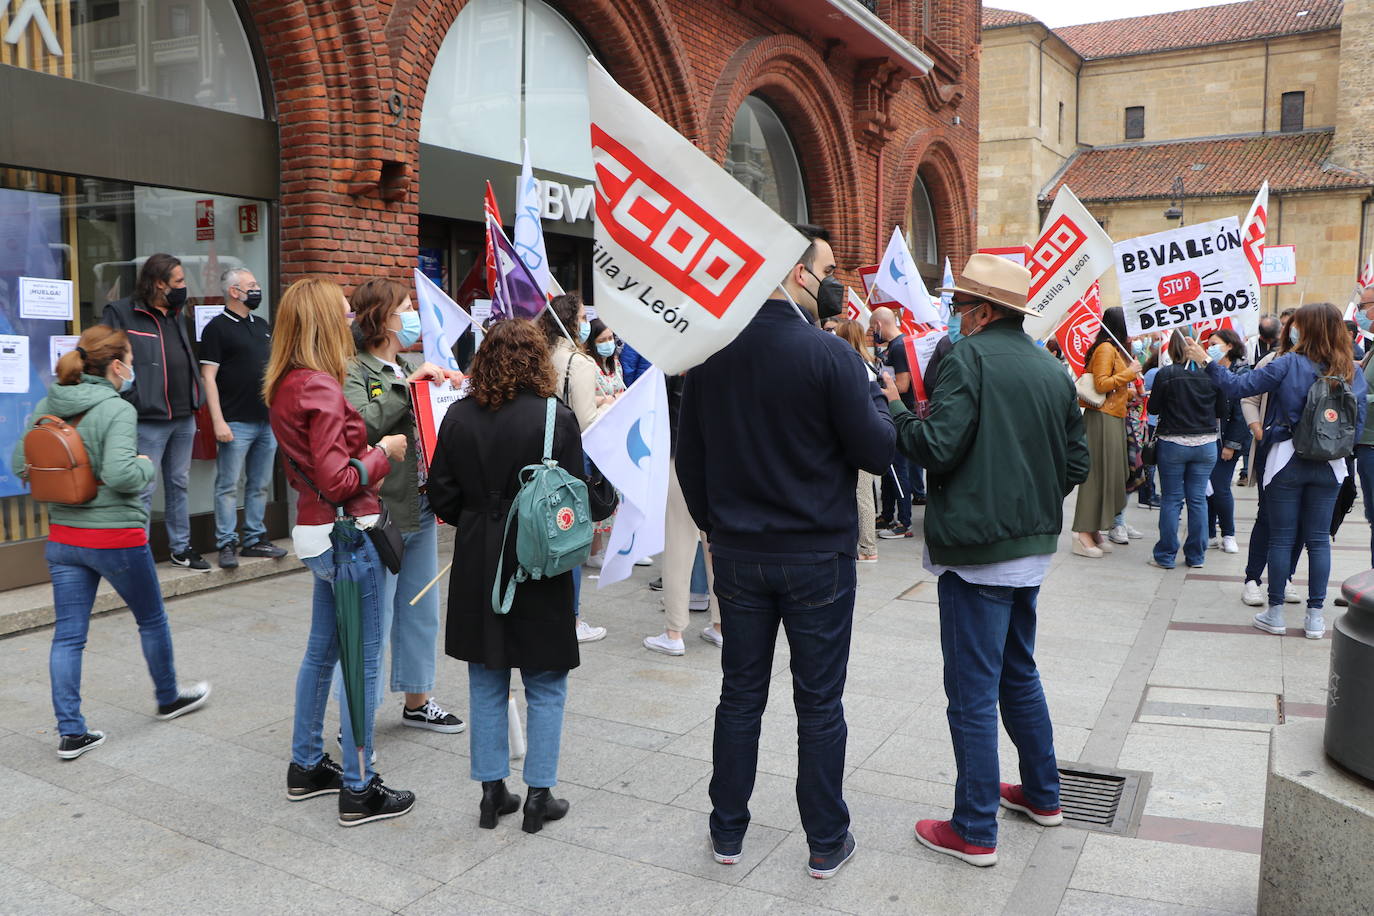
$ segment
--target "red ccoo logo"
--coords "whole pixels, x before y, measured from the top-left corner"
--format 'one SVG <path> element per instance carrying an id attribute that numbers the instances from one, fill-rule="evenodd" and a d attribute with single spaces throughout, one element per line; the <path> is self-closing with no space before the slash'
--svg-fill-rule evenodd
<path id="1" fill-rule="evenodd" d="M 1027 266 L 1031 273 L 1031 282 L 1027 299 L 1035 299 L 1043 285 L 1065 266 L 1086 240 L 1086 234 L 1066 215 L 1062 215 L 1038 240 Z"/>
<path id="2" fill-rule="evenodd" d="M 594 123 L 590 132 L 594 149 L 610 156 L 610 161 L 596 162 L 597 195 L 596 218 L 617 243 L 631 255 L 717 318 L 721 318 L 740 292 L 763 266 L 765 259 L 719 221 Z"/>

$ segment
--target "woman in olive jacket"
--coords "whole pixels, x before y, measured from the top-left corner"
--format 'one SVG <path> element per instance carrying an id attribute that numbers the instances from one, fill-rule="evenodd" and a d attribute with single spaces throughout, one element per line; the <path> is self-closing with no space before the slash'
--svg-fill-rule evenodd
<path id="1" fill-rule="evenodd" d="M 483 785 L 479 825 L 494 828 L 499 815 L 514 812 L 520 801 L 505 788 L 509 765 L 507 710 L 511 669 L 519 667 L 526 695 L 528 736 L 523 776 L 529 789 L 522 829 L 532 833 L 567 813 L 567 802 L 550 796 L 556 780 L 568 671 L 580 663 L 575 627 L 572 572 L 518 584 L 509 614 L 497 616 L 492 609 L 493 588 L 504 546 L 505 560 L 501 584 L 503 593 L 515 566 L 515 525 L 506 537 L 507 517 L 520 487 L 520 470 L 542 460 L 548 401 L 557 387 L 543 335 L 528 320 L 508 319 L 493 325 L 472 363 L 469 396 L 453 405 L 445 415 L 429 479 L 430 500 L 437 515 L 456 528 L 445 646 L 448 655 L 469 662 L 471 777 Z M 580 429 L 574 412 L 559 403 L 556 408 L 551 455 L 568 474 L 585 477 Z"/>
<path id="2" fill-rule="evenodd" d="M 400 351 L 419 340 L 419 319 L 404 284 L 380 277 L 361 283 L 349 300 L 355 314 L 353 329 L 359 352 L 350 362 L 343 385 L 344 396 L 363 418 L 369 444 L 375 444 L 388 435 L 404 435 L 407 446 L 406 457 L 392 463 L 379 494 L 402 535 L 404 554 L 399 574 L 386 574 L 381 598 L 383 655 L 389 642 L 391 650 L 390 691 L 405 693 L 401 725 L 452 734 L 465 730 L 464 722 L 434 701 L 440 610 L 438 589 L 430 589 L 412 606 L 411 601 L 438 573 L 436 520 L 425 495 L 420 492 L 414 417 L 408 383 L 423 380 L 441 384 L 449 376 L 439 367 L 427 362 L 413 372 L 399 362 Z M 377 704 L 380 708 L 385 693 L 379 673 Z"/>
<path id="3" fill-rule="evenodd" d="M 98 485 L 95 497 L 81 504 L 49 504 L 50 524 L 45 552 L 53 587 L 55 622 L 49 661 L 53 705 L 60 737 L 58 757 L 72 760 L 105 742 L 101 731 L 88 731 L 81 710 L 82 657 L 97 586 L 102 578 L 109 581 L 129 607 L 138 626 L 143 655 L 155 688 L 158 719 L 172 719 L 201 707 L 211 691 L 207 682 L 183 689 L 177 687 L 171 634 L 147 537 L 148 514 L 141 495 L 156 473 L 149 456 L 137 454 L 137 410 L 119 394 L 129 388 L 136 377 L 127 333 L 96 324 L 81 335 L 77 347 L 58 360 L 55 382 L 27 422 L 25 430 L 47 414 L 72 423 L 82 442 Z M 29 465 L 21 438 L 11 460 L 15 474 L 27 478 Z"/>

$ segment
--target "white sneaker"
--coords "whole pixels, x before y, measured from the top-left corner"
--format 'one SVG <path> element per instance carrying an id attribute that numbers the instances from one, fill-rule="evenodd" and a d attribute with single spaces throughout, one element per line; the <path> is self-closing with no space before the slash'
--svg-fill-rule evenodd
<path id="1" fill-rule="evenodd" d="M 1143 533 L 1128 523 L 1124 525 L 1125 532 L 1129 539 L 1140 539 L 1144 537 Z"/>
<path id="2" fill-rule="evenodd" d="M 1253 617 L 1253 625 L 1258 629 L 1270 634 L 1282 636 L 1286 634 L 1286 628 L 1281 608 L 1269 608 L 1268 610 Z"/>
<path id="3" fill-rule="evenodd" d="M 1324 618 L 1320 612 L 1310 612 L 1306 615 L 1304 627 L 1304 634 L 1307 639 L 1323 639 L 1325 629 Z"/>
<path id="4" fill-rule="evenodd" d="M 1108 532 L 1107 537 L 1112 543 L 1125 545 L 1129 543 L 1129 536 L 1125 524 L 1115 526 Z"/>
<path id="5" fill-rule="evenodd" d="M 1238 553 L 1238 545 L 1235 536 L 1223 536 L 1222 541 L 1222 549 L 1224 553 L 1230 554 L 1234 554 Z"/>
<path id="6" fill-rule="evenodd" d="M 1218 549 L 1221 545 L 1220 539 L 1217 537 L 1211 537 L 1208 542 L 1207 549 Z"/>
<path id="7" fill-rule="evenodd" d="M 713 626 L 708 625 L 701 633 L 701 638 L 706 641 L 718 647 L 723 648 L 723 634 Z"/>
<path id="8" fill-rule="evenodd" d="M 1245 605 L 1256 607 L 1262 607 L 1265 603 L 1266 597 L 1266 593 L 1263 587 L 1260 583 L 1252 581 L 1246 581 L 1244 585 L 1242 600 Z"/>
<path id="9" fill-rule="evenodd" d="M 1285 590 L 1284 597 L 1285 603 L 1290 604 L 1299 604 L 1303 602 L 1303 599 L 1299 593 L 1297 587 L 1290 582 Z"/>
<path id="10" fill-rule="evenodd" d="M 606 628 L 591 626 L 579 618 L 576 629 L 577 641 L 580 643 L 597 641 L 606 637 L 607 633 Z"/>
<path id="11" fill-rule="evenodd" d="M 673 639 L 665 633 L 656 636 L 646 637 L 643 641 L 644 647 L 652 651 L 671 656 L 681 656 L 685 654 L 685 647 L 684 642 L 681 638 Z"/>
<path id="12" fill-rule="evenodd" d="M 653 565 L 653 560 L 649 558 L 643 558 L 635 561 L 634 565 L 638 567 L 648 567 Z"/>

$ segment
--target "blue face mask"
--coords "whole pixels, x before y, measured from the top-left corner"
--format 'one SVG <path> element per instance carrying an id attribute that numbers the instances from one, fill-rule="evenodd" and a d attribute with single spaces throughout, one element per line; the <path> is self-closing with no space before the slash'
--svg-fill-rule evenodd
<path id="1" fill-rule="evenodd" d="M 403 347 L 409 347 L 418 341 L 421 335 L 421 321 L 417 312 L 411 311 L 398 313 L 402 323 L 400 331 L 394 331 Z"/>
<path id="2" fill-rule="evenodd" d="M 1291 327 L 1289 333 L 1289 338 L 1291 346 L 1297 346 L 1299 339 L 1299 333 L 1297 327 Z"/>
<path id="3" fill-rule="evenodd" d="M 1132 347 L 1134 354 L 1138 357 L 1142 356 L 1145 352 L 1147 348 L 1147 343 L 1143 338 L 1138 338 L 1132 341 Z"/>
<path id="4" fill-rule="evenodd" d="M 1371 332 L 1374 327 L 1374 323 L 1367 315 L 1368 308 L 1360 307 L 1356 309 L 1354 318 L 1360 330 L 1366 332 Z"/>
<path id="5" fill-rule="evenodd" d="M 1223 356 L 1225 352 L 1224 348 L 1220 345 L 1214 344 L 1207 347 L 1207 353 L 1210 360 L 1215 361 L 1220 360 Z"/>
<path id="6" fill-rule="evenodd" d="M 597 354 L 604 358 L 609 358 L 615 354 L 615 341 L 601 341 L 595 345 Z"/>
<path id="7" fill-rule="evenodd" d="M 118 390 L 120 394 L 124 394 L 128 392 L 133 388 L 135 379 L 135 371 L 131 365 L 125 364 L 128 373 L 128 377 L 122 379 L 121 384 Z"/>
<path id="8" fill-rule="evenodd" d="M 956 343 L 963 336 L 961 333 L 961 314 L 952 310 L 951 311 L 948 327 L 948 336 L 951 344 Z"/>
<path id="9" fill-rule="evenodd" d="M 579 325 L 579 342 L 584 342 L 589 338 L 591 330 L 590 322 L 586 320 L 582 320 Z"/>

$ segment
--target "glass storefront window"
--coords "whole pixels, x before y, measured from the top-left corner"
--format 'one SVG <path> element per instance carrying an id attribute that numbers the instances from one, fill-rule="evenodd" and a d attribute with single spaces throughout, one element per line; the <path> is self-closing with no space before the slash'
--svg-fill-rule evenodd
<path id="1" fill-rule="evenodd" d="M 934 215 L 934 209 L 925 183 L 918 173 L 912 188 L 908 237 L 912 253 L 917 265 L 932 268 L 938 266 L 938 243 Z"/>
<path id="2" fill-rule="evenodd" d="M 26 498 L 24 484 L 10 473 L 9 456 L 24 431 L 22 424 L 52 382 L 51 346 L 99 321 L 106 304 L 131 294 L 138 270 L 149 255 L 163 250 L 181 258 L 189 288 L 185 319 L 193 337 L 198 313 L 203 321 L 223 308 L 220 278 L 226 269 L 242 266 L 252 270 L 266 292 L 272 289 L 268 205 L 261 201 L 0 167 L 0 371 L 6 346 L 28 351 L 23 381 L 6 383 L 10 390 L 0 393 L 0 542 L 40 537 L 47 531 L 43 509 Z M 72 280 L 72 321 L 27 318 L 19 299 L 20 277 Z M 189 491 L 191 514 L 213 512 L 214 461 L 193 461 Z M 271 317 L 270 291 L 258 314 Z M 161 488 L 154 501 L 154 518 L 161 516 Z"/>
<path id="3" fill-rule="evenodd" d="M 588 138 L 590 119 L 587 95 L 586 60 L 590 50 L 579 34 L 560 14 L 542 0 L 472 0 L 463 9 L 443 41 L 431 71 L 422 114 L 420 140 L 424 143 L 510 162 L 522 161 L 521 137 L 529 138 L 532 161 L 537 168 L 590 179 L 593 175 Z"/>
<path id="4" fill-rule="evenodd" d="M 233 0 L 71 0 L 60 3 L 44 2 L 21 29 L 16 41 L 0 41 L 0 63 L 50 72 L 89 83 L 259 118 L 265 115 L 255 62 Z M 0 15 L 0 33 L 12 22 Z M 15 3 L 13 15 L 23 15 L 24 5 Z"/>
<path id="5" fill-rule="evenodd" d="M 733 122 L 729 150 L 723 168 L 782 217 L 792 223 L 808 223 L 808 210 L 801 170 L 794 146 L 781 119 L 773 108 L 762 98 L 751 95 L 745 99 Z"/>

